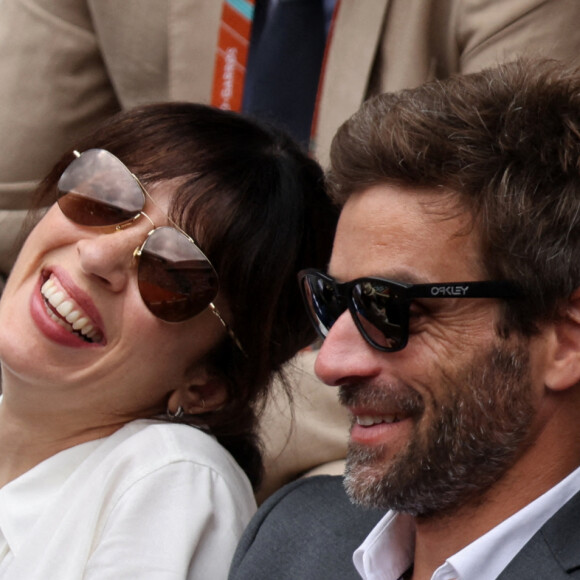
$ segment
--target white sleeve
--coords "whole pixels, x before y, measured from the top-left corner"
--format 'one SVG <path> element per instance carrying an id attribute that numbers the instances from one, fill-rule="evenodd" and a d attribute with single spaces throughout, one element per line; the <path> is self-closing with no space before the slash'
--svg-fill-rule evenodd
<path id="1" fill-rule="evenodd" d="M 209 580 L 226 579 L 233 554 L 239 538 L 255 509 L 254 497 L 249 495 L 246 486 L 225 481 L 220 474 L 208 467 L 191 462 L 182 461 L 170 464 L 139 479 L 126 490 L 112 508 L 101 531 L 95 539 L 94 550 L 88 561 L 84 580 L 113 580 L 134 578 L 141 580 Z"/>

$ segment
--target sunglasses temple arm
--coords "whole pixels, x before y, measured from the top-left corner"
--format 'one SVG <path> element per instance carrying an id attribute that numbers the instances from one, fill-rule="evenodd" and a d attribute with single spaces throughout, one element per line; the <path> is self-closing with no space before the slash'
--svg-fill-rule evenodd
<path id="1" fill-rule="evenodd" d="M 228 334 L 242 354 L 247 358 L 247 355 L 238 339 L 232 330 L 227 323 L 223 318 L 213 303 L 212 301 L 209 305 L 210 311 L 216 316 L 223 326 Z"/>

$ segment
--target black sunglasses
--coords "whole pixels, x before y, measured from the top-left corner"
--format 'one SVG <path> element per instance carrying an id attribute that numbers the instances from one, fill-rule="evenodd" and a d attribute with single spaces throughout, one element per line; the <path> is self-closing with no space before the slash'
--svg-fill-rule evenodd
<path id="1" fill-rule="evenodd" d="M 309 269 L 300 272 L 298 276 L 303 297 L 311 320 L 321 338 L 325 338 L 338 318 L 348 309 L 359 332 L 369 344 L 380 351 L 389 352 L 399 351 L 406 346 L 409 336 L 409 308 L 412 301 L 417 298 L 514 298 L 519 296 L 519 291 L 515 285 L 507 281 L 488 281 L 421 284 L 405 284 L 384 279 L 368 277 L 340 283 L 331 277 L 317 270 Z"/>
<path id="2" fill-rule="evenodd" d="M 155 227 L 151 219 L 143 211 L 147 198 L 156 205 L 139 180 L 117 157 L 103 149 L 91 149 L 82 153 L 74 152 L 77 157 L 64 171 L 58 182 L 58 205 L 63 214 L 74 223 L 84 226 L 95 227 L 116 226 L 117 230 L 129 225 L 141 216 L 145 216 L 153 226 L 142 245 L 135 249 L 134 255 L 138 261 L 138 286 L 143 302 L 156 317 L 168 322 L 180 322 L 192 318 L 207 308 L 218 318 L 238 347 L 243 350 L 235 335 L 213 304 L 218 292 L 218 276 L 211 262 L 188 235 L 169 219 L 171 226 Z"/>

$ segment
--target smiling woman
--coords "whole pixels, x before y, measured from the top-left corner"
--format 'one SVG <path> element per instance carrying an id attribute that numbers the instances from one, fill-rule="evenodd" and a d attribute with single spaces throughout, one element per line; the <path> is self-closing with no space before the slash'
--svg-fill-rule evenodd
<path id="1" fill-rule="evenodd" d="M 283 134 L 233 114 L 198 105 L 176 103 L 141 107 L 116 117 L 67 152 L 37 189 L 37 206 L 49 208 L 28 236 L 0 300 L 0 348 L 3 394 L 0 410 L 0 576 L 4 578 L 200 578 L 225 579 L 236 542 L 255 508 L 254 494 L 263 471 L 255 427 L 272 379 L 290 358 L 314 339 L 296 282 L 296 272 L 307 266 L 323 267 L 328 259 L 337 214 L 326 196 L 320 167 Z"/>

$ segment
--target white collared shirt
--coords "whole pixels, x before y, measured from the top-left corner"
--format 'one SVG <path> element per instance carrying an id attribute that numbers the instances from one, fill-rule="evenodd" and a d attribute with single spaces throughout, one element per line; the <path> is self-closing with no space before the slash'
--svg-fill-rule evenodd
<path id="1" fill-rule="evenodd" d="M 138 420 L 130 423 L 110 436 L 70 448 L 48 459 L 0 489 L 0 580 L 75 580 L 135 578 L 172 580 L 226 578 L 233 553 L 243 530 L 256 509 L 253 493 L 247 477 L 228 452 L 212 437 L 193 427 L 150 420 Z"/>
<path id="2" fill-rule="evenodd" d="M 434 573 L 431 580 L 494 580 L 538 530 L 567 502 L 580 490 L 580 467 L 538 498 L 485 534 L 446 560 Z M 398 580 L 412 564 L 414 548 L 414 527 L 413 518 L 405 514 L 400 514 L 390 511 L 379 521 L 353 556 L 354 565 L 364 580 Z"/>

